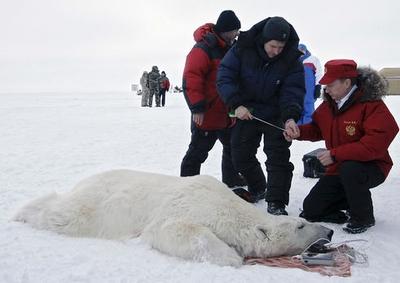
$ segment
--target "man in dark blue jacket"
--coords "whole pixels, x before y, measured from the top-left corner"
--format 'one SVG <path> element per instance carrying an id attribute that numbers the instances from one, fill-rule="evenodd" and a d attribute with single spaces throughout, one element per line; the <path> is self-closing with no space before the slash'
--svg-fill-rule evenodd
<path id="1" fill-rule="evenodd" d="M 217 79 L 217 87 L 219 94 L 225 103 L 231 108 L 238 119 L 232 131 L 231 144 L 231 150 L 234 166 L 244 177 L 248 184 L 248 189 L 254 202 L 264 199 L 268 202 L 268 212 L 277 215 L 287 215 L 285 208 L 289 201 L 289 193 L 292 177 L 293 165 L 290 161 L 290 143 L 285 140 L 282 129 L 278 129 L 259 120 L 263 120 L 285 129 L 289 133 L 298 132 L 296 124 L 302 112 L 305 90 L 303 65 L 299 59 L 301 52 L 297 50 L 299 39 L 293 26 L 281 17 L 272 17 L 259 22 L 249 30 L 240 34 L 238 41 L 228 52 L 222 60 L 218 70 Z M 266 166 L 268 182 L 255 155 L 264 136 L 264 151 L 267 156 Z"/>

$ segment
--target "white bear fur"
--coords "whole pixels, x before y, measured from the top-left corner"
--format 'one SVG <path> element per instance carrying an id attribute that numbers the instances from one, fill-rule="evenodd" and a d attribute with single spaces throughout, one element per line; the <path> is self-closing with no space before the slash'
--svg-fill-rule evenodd
<path id="1" fill-rule="evenodd" d="M 280 216 L 269 215 L 238 197 L 222 183 L 213 177 L 202 175 L 191 177 L 178 177 L 127 170 L 113 170 L 87 178 L 76 185 L 72 191 L 62 195 L 54 193 L 35 200 L 22 207 L 13 219 L 17 221 L 27 222 L 34 227 L 72 236 L 81 237 L 96 237 L 110 239 L 116 239 L 139 236 L 153 247 L 167 254 L 197 261 L 205 261 L 220 265 L 241 266 L 244 257 L 268 257 L 298 254 L 313 242 L 321 238 L 328 238 L 331 230 L 320 225 L 310 223 L 298 217 Z"/>

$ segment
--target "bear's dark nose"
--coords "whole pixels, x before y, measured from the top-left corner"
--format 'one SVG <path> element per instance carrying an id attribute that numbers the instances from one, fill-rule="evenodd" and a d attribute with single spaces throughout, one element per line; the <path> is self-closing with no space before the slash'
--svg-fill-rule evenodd
<path id="1" fill-rule="evenodd" d="M 334 233 L 333 229 L 332 231 L 331 229 L 327 236 L 329 240 L 331 240 Z"/>

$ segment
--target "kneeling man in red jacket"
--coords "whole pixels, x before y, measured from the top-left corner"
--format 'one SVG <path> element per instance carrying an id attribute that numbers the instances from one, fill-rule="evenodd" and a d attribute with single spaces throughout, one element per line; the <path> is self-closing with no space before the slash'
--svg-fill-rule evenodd
<path id="1" fill-rule="evenodd" d="M 357 64 L 353 60 L 342 59 L 328 61 L 325 65 L 325 73 L 319 83 L 325 85 L 324 96 L 324 101 L 313 114 L 312 121 L 308 124 L 299 126 L 299 133 L 295 135 L 284 134 L 288 141 L 293 139 L 315 141 L 324 140 L 327 149 L 317 157 L 326 168 L 326 173 L 311 190 L 303 203 L 303 212 L 299 215 L 310 221 L 345 223 L 343 230 L 349 233 L 362 233 L 370 227 L 375 225 L 375 221 L 370 190 L 384 182 L 393 164 L 387 149 L 399 131 L 398 126 L 394 118 L 382 99 L 387 91 L 387 83 L 376 71 L 369 68 L 357 68 Z M 346 215 L 343 210 L 347 211 Z"/>

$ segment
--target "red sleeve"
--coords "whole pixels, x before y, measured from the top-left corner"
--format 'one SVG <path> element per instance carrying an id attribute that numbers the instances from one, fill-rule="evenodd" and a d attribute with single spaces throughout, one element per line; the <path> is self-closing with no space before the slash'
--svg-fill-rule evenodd
<path id="1" fill-rule="evenodd" d="M 320 130 L 318 126 L 315 124 L 311 122 L 312 123 L 301 125 L 299 126 L 300 132 L 300 138 L 299 136 L 298 140 L 319 141 L 323 139 L 323 138 Z"/>
<path id="2" fill-rule="evenodd" d="M 209 69 L 210 60 L 206 53 L 202 49 L 198 48 L 193 48 L 186 58 L 186 60 L 183 77 L 184 94 L 189 105 L 189 108 L 195 112 L 204 112 L 206 103 L 204 90 L 206 85 L 206 80 Z"/>

